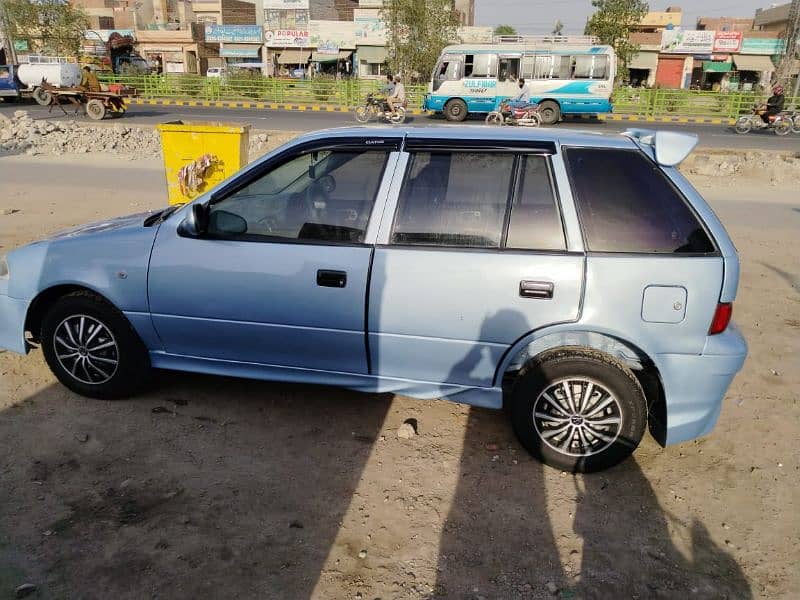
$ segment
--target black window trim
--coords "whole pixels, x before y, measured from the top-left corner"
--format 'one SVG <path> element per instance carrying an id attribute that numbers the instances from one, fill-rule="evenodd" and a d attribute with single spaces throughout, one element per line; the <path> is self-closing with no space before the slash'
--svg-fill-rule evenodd
<path id="1" fill-rule="evenodd" d="M 400 195 L 395 207 L 388 242 L 376 244 L 376 247 L 429 250 L 508 253 L 519 253 L 537 255 L 585 255 L 585 252 L 574 252 L 569 250 L 561 198 L 553 169 L 552 154 L 543 152 L 515 150 L 497 151 L 500 153 L 513 155 L 513 164 L 501 233 L 500 245 L 496 247 L 478 247 L 437 244 L 413 244 L 392 242 L 400 207 L 400 201 L 412 169 L 411 155 L 422 152 L 449 154 L 465 152 L 475 152 L 476 149 L 462 146 L 451 148 L 440 147 L 436 149 L 419 148 L 406 145 L 403 150 L 408 153 L 410 158 L 407 163 L 400 188 Z M 564 246 L 563 250 L 552 250 L 517 248 L 506 247 L 507 237 L 514 203 L 519 197 L 521 191 L 523 163 L 522 158 L 529 156 L 545 156 L 545 164 L 549 178 L 553 201 L 558 215 Z"/>
<path id="2" fill-rule="evenodd" d="M 296 145 L 277 155 L 213 193 L 207 203 L 209 207 L 224 200 L 258 180 L 272 170 L 304 154 L 315 151 L 347 152 L 348 151 L 370 152 L 383 151 L 386 156 L 368 220 L 372 219 L 382 184 L 386 176 L 390 153 L 399 151 L 403 141 L 402 137 L 390 138 L 339 138 L 335 140 L 316 140 Z M 237 242 L 300 245 L 333 246 L 342 247 L 373 247 L 374 244 L 361 242 L 292 238 L 255 234 L 229 235 L 216 235 L 205 233 L 201 239 L 219 242 Z M 381 140 L 381 143 L 366 143 L 373 140 Z M 177 233 L 183 236 L 180 224 Z"/>
<path id="3" fill-rule="evenodd" d="M 608 147 L 577 145 L 561 145 L 561 151 L 564 158 L 563 162 L 572 193 L 577 217 L 585 252 L 588 257 L 622 257 L 673 258 L 671 259 L 702 257 L 707 258 L 721 257 L 722 253 L 719 249 L 719 245 L 704 221 L 683 193 L 652 158 L 640 150 L 635 148 Z M 575 185 L 572 168 L 568 159 L 568 153 L 570 149 L 605 151 L 618 151 L 638 154 L 644 157 L 653 168 L 659 171 L 662 176 L 684 204 L 708 237 L 715 249 L 711 252 L 694 252 L 678 253 L 674 252 L 614 251 L 605 251 L 591 250 L 583 219 L 581 205 Z"/>

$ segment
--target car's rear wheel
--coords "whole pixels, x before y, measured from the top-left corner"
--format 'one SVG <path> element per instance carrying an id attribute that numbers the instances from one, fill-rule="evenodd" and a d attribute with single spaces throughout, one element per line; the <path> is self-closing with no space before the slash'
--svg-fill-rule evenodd
<path id="1" fill-rule="evenodd" d="M 76 292 L 61 298 L 52 306 L 43 319 L 40 338 L 44 355 L 50 368 L 62 384 L 76 393 L 93 398 L 112 399 L 130 396 L 140 389 L 149 378 L 151 367 L 146 348 L 125 317 L 115 308 L 98 296 L 90 292 Z"/>
<path id="2" fill-rule="evenodd" d="M 449 101 L 444 108 L 444 114 L 447 120 L 453 122 L 462 122 L 468 117 L 468 108 L 465 102 L 460 99 L 455 99 Z"/>
<path id="3" fill-rule="evenodd" d="M 560 107 L 555 101 L 545 101 L 539 104 L 539 113 L 542 123 L 546 125 L 553 125 L 559 122 L 561 115 Z"/>
<path id="4" fill-rule="evenodd" d="M 529 361 L 520 372 L 512 392 L 512 422 L 519 440 L 532 455 L 548 465 L 569 472 L 594 472 L 614 466 L 629 456 L 639 444 L 644 434 L 647 420 L 647 405 L 642 387 L 629 368 L 613 357 L 589 348 L 567 347 L 546 352 Z"/>

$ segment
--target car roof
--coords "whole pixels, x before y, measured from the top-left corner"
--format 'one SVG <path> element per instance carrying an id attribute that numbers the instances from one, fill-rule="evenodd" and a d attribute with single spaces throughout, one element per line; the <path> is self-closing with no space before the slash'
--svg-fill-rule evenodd
<path id="1" fill-rule="evenodd" d="M 302 136 L 302 141 L 337 138 L 391 138 L 406 137 L 412 139 L 451 139 L 455 141 L 495 141 L 524 144 L 530 142 L 543 142 L 557 145 L 617 148 L 637 148 L 636 144 L 628 137 L 618 134 L 609 134 L 597 132 L 548 128 L 525 128 L 469 126 L 459 125 L 442 125 L 430 127 L 380 127 L 370 126 L 335 128 L 322 130 Z"/>

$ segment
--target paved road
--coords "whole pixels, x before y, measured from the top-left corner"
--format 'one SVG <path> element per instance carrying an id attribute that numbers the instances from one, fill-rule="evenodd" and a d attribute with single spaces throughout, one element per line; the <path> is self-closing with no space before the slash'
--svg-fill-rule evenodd
<path id="1" fill-rule="evenodd" d="M 270 110 L 155 106 L 131 106 L 123 121 L 130 124 L 152 124 L 177 120 L 227 121 L 248 123 L 258 129 L 293 131 L 306 131 L 354 125 L 354 118 L 349 113 L 325 113 L 274 111 Z M 557 127 L 566 129 L 598 131 L 612 133 L 619 133 L 630 127 L 646 127 L 693 132 L 700 136 L 700 146 L 711 148 L 800 151 L 800 135 L 790 134 L 785 137 L 778 137 L 771 132 L 759 131 L 744 135 L 736 134 L 731 127 L 719 125 L 701 125 L 693 124 L 675 125 L 615 122 L 575 121 L 561 123 Z M 8 115 L 21 108 L 27 110 L 35 118 L 66 118 L 59 112 L 48 113 L 48 109 L 34 104 L 0 104 L 0 112 Z M 447 126 L 447 122 L 440 118 L 422 117 L 409 117 L 407 124 L 417 126 Z M 480 126 L 484 123 L 479 119 L 467 121 L 469 125 Z M 87 121 L 86 116 L 79 116 L 79 120 Z"/>

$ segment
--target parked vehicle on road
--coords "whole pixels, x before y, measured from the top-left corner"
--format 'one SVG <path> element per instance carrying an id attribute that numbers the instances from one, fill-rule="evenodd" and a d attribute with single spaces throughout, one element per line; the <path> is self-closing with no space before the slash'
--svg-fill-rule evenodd
<path id="1" fill-rule="evenodd" d="M 485 121 L 487 125 L 497 126 L 506 125 L 532 127 L 538 127 L 541 123 L 541 117 L 539 116 L 538 105 L 532 104 L 522 107 L 514 107 L 512 108 L 509 101 L 503 101 L 497 111 L 493 111 L 488 114 Z"/>
<path id="2" fill-rule="evenodd" d="M 401 124 L 405 121 L 406 115 L 406 108 L 403 106 L 397 106 L 393 114 L 386 99 L 369 92 L 363 105 L 356 107 L 354 112 L 356 120 L 360 123 L 365 124 L 372 120 L 383 120 L 390 123 L 397 124 Z"/>
<path id="3" fill-rule="evenodd" d="M 726 231 L 709 206 L 675 167 L 695 146 L 697 137 L 671 132 L 634 131 L 611 137 L 546 130 L 459 128 L 342 128 L 302 136 L 249 165 L 188 205 L 86 225 L 12 251 L 0 263 L 0 347 L 23 354 L 38 346 L 58 379 L 72 391 L 94 398 L 122 398 L 141 390 L 153 368 L 339 386 L 368 393 L 395 393 L 426 399 L 441 397 L 476 406 L 508 409 L 521 444 L 545 463 L 569 471 L 596 471 L 619 463 L 637 448 L 648 426 L 660 444 L 674 444 L 704 435 L 715 426 L 726 390 L 746 357 L 746 343 L 730 318 L 739 278 L 738 255 Z"/>
<path id="4" fill-rule="evenodd" d="M 462 121 L 474 113 L 484 115 L 497 109 L 502 101 L 518 94 L 517 81 L 523 77 L 530 89 L 531 101 L 539 104 L 541 121 L 547 125 L 556 124 L 564 114 L 595 115 L 612 111 L 611 97 L 616 69 L 616 58 L 613 48 L 599 44 L 593 37 L 538 36 L 532 37 L 511 36 L 497 38 L 493 44 L 464 44 L 445 47 L 434 70 L 423 105 L 425 110 L 443 114 L 448 121 Z"/>
<path id="5" fill-rule="evenodd" d="M 14 99 L 32 97 L 39 105 L 49 105 L 51 96 L 45 88 L 49 86 L 59 88 L 71 88 L 79 85 L 81 80 L 81 73 L 79 65 L 62 57 L 32 56 L 27 57 L 30 62 L 14 65 L 0 65 L 0 97 Z"/>
<path id="6" fill-rule="evenodd" d="M 795 124 L 791 115 L 785 112 L 780 113 L 776 115 L 770 115 L 767 123 L 761 117 L 763 110 L 757 106 L 753 108 L 751 114 L 740 116 L 735 124 L 735 130 L 737 133 L 744 134 L 748 133 L 754 129 L 767 129 L 771 130 L 777 135 L 784 136 L 791 132 Z"/>

